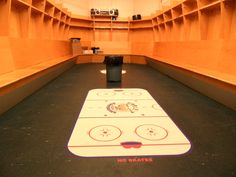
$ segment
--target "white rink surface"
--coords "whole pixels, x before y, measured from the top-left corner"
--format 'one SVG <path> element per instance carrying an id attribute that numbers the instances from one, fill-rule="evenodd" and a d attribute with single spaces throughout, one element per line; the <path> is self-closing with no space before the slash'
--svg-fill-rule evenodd
<path id="1" fill-rule="evenodd" d="M 83 106 L 69 141 L 68 148 L 73 154 L 84 157 L 98 157 L 121 156 L 134 156 L 177 155 L 185 153 L 192 147 L 189 141 L 161 107 L 146 90 L 142 89 L 94 89 L 89 92 Z"/>

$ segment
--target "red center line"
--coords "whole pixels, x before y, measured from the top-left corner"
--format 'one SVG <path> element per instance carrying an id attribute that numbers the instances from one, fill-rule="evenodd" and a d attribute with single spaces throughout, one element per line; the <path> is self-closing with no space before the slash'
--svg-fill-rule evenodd
<path id="1" fill-rule="evenodd" d="M 187 145 L 192 145 L 189 143 L 173 143 L 171 144 L 144 144 L 141 146 L 172 146 Z M 79 146 L 66 146 L 70 148 L 86 147 L 117 147 L 121 146 L 122 148 L 122 145 L 84 145 L 84 146 L 83 145 Z"/>

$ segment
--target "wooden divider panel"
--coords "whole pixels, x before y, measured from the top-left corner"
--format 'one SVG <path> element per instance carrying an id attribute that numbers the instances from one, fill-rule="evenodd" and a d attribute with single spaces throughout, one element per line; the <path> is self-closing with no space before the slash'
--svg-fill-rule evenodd
<path id="1" fill-rule="evenodd" d="M 14 69 L 14 64 L 11 52 L 9 41 L 8 37 L 0 37 L 0 55 L 1 59 L 0 60 L 1 60 L 0 69 L 0 74 L 2 74 L 13 71 Z"/>

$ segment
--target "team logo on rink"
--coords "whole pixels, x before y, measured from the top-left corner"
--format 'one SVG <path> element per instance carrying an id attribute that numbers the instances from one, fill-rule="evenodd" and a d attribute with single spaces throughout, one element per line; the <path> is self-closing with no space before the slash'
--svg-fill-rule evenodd
<path id="1" fill-rule="evenodd" d="M 137 111 L 138 111 L 138 106 L 133 103 L 130 102 L 118 104 L 118 103 L 113 102 L 113 103 L 108 104 L 107 106 L 107 110 L 112 113 L 123 112 L 128 112 L 133 113 Z"/>

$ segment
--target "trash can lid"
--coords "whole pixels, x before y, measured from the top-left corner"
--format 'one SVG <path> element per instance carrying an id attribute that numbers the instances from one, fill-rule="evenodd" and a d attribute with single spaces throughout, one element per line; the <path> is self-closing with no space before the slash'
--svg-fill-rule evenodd
<path id="1" fill-rule="evenodd" d="M 72 41 L 77 40 L 75 41 L 80 41 L 81 38 L 79 38 L 73 37 L 69 39 Z"/>
<path id="2" fill-rule="evenodd" d="M 97 50 L 101 48 L 98 47 L 91 47 L 92 50 L 96 49 L 94 50 L 98 49 Z"/>
<path id="3" fill-rule="evenodd" d="M 103 63 L 107 65 L 122 65 L 123 63 L 123 56 L 115 55 L 108 55 L 110 56 L 105 56 L 104 62 Z"/>

